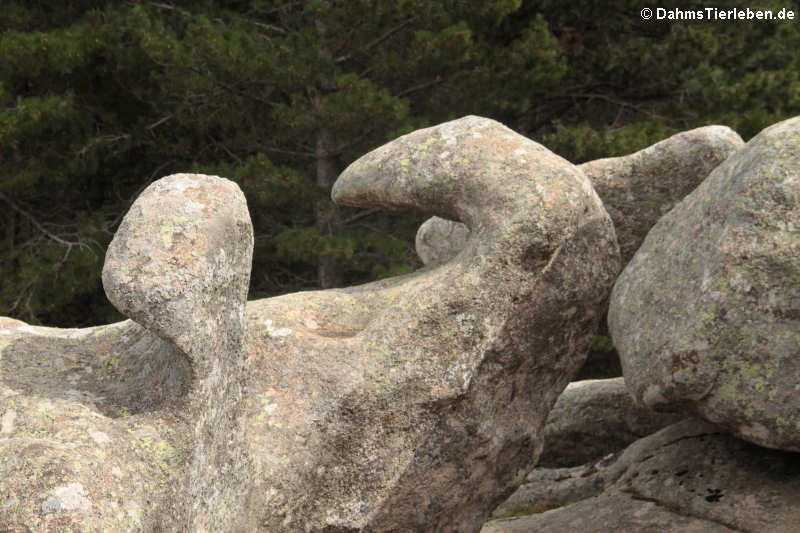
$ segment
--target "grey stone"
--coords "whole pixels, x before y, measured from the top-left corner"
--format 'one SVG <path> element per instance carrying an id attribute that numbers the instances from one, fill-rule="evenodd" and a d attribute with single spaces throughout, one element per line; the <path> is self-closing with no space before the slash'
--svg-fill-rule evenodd
<path id="1" fill-rule="evenodd" d="M 608 317 L 614 342 L 620 352 L 626 383 L 637 401 L 654 408 L 689 411 L 722 426 L 738 436 L 764 446 L 800 452 L 800 387 L 796 384 L 800 369 L 800 118 L 794 118 L 769 127 L 711 173 L 704 182 L 656 224 L 615 285 Z"/>
<path id="2" fill-rule="evenodd" d="M 711 171 L 745 144 L 737 133 L 725 126 L 708 126 L 676 134 L 649 147 L 627 156 L 599 159 L 579 165 L 593 185 L 614 223 L 621 252 L 622 264 L 627 264 L 655 222 L 704 180 Z M 419 227 L 416 240 L 417 253 L 425 264 L 432 266 L 443 263 L 455 256 L 465 246 L 469 232 L 463 224 L 434 216 Z"/>
<path id="3" fill-rule="evenodd" d="M 685 417 L 679 413 L 660 413 L 635 403 L 626 388 L 623 378 L 589 380 L 570 383 L 558 399 L 550 413 L 544 430 L 545 444 L 538 467 L 567 467 L 583 465 L 624 449 L 629 444 Z"/>
<path id="4" fill-rule="evenodd" d="M 40 513 L 41 491 L 80 482 L 92 500 L 92 509 L 63 516 L 75 529 L 106 531 L 157 531 L 308 532 L 477 531 L 493 507 L 523 481 L 542 448 L 541 430 L 551 405 L 580 365 L 599 317 L 597 306 L 607 297 L 620 265 L 611 221 L 584 175 L 570 163 L 488 118 L 469 117 L 407 135 L 357 160 L 337 181 L 332 195 L 339 204 L 419 209 L 465 220 L 474 229 L 465 252 L 442 268 L 350 288 L 307 292 L 250 302 L 244 307 L 253 237 L 241 193 L 227 180 L 194 175 L 172 176 L 151 186 L 134 205 L 109 248 L 103 282 L 110 300 L 135 321 L 79 330 L 58 330 L 0 319 L 0 414 L 14 409 L 13 424 L 4 419 L 2 479 L 21 496 L 22 505 L 2 509 L 3 522 L 43 532 L 51 515 Z"/>
<path id="5" fill-rule="evenodd" d="M 244 316 L 253 244 L 252 230 L 244 197 L 236 185 L 218 177 L 182 174 L 160 179 L 142 193 L 123 220 L 107 252 L 102 281 L 111 302 L 137 321 L 76 330 L 38 327 L 4 319 L 0 322 L 0 413 L 4 412 L 0 479 L 18 495 L 21 504 L 0 510 L 0 523 L 20 530 L 131 531 L 240 531 L 250 469 L 245 446 L 242 402 L 246 359 Z"/>
<path id="6" fill-rule="evenodd" d="M 563 507 L 592 497 L 601 493 L 610 477 L 613 482 L 619 474 L 613 469 L 609 470 L 607 466 L 615 464 L 613 453 L 602 460 L 575 467 L 551 468 L 538 466 L 528 474 L 524 483 L 505 501 L 492 512 L 492 520 L 528 516 L 544 512 L 551 509 Z"/>
<path id="7" fill-rule="evenodd" d="M 607 459 L 600 464 L 563 471 L 560 477 L 537 475 L 528 477 L 531 481 L 520 489 L 530 495 L 548 495 L 549 501 L 531 499 L 529 510 L 519 507 L 520 516 L 488 522 L 481 533 L 521 532 L 636 531 L 652 532 L 723 531 L 792 533 L 800 522 L 800 454 L 764 449 L 722 432 L 720 428 L 702 420 L 689 419 L 668 427 L 633 444 L 615 459 Z"/>
<path id="8" fill-rule="evenodd" d="M 423 223 L 418 230 L 415 239 L 415 250 L 425 265 L 434 266 L 445 263 L 457 255 L 464 247 L 469 236 L 469 231 L 466 225 L 433 216 Z"/>
<path id="9" fill-rule="evenodd" d="M 579 165 L 589 178 L 613 220 L 619 243 L 623 266 L 627 264 L 636 252 L 655 223 L 701 183 L 718 165 L 744 146 L 744 142 L 736 132 L 726 126 L 708 126 L 679 133 L 635 153 L 625 156 L 595 160 Z"/>
<path id="10" fill-rule="evenodd" d="M 602 496 L 577 502 L 566 507 L 545 512 L 539 515 L 494 520 L 487 523 L 480 533 L 603 533 L 618 532 L 655 533 L 733 533 L 739 531 L 714 522 L 674 512 L 655 502 L 644 501 L 626 493 L 614 492 Z"/>
<path id="11" fill-rule="evenodd" d="M 256 389 L 249 397 L 249 439 L 258 474 L 251 507 L 264 510 L 259 522 L 265 531 L 378 531 L 475 532 L 491 510 L 524 480 L 541 450 L 541 430 L 550 407 L 581 363 L 598 318 L 597 307 L 619 263 L 610 220 L 582 173 L 569 163 L 496 122 L 478 117 L 468 117 L 404 136 L 364 156 L 345 171 L 334 186 L 333 197 L 338 203 L 394 209 L 415 208 L 460 219 L 475 229 L 464 252 L 443 267 L 349 289 L 309 292 L 253 302 L 247 307 Z"/>
<path id="12" fill-rule="evenodd" d="M 623 265 L 627 264 L 655 222 L 705 179 L 712 170 L 745 144 L 737 133 L 725 126 L 708 126 L 676 134 L 647 148 L 626 156 L 595 160 L 578 166 L 587 176 L 603 202 L 614 223 Z M 464 246 L 468 238 L 468 230 L 460 222 L 434 217 L 422 224 L 417 232 L 416 245 L 417 253 L 428 267 L 444 263 L 456 255 Z M 619 375 L 620 362 L 617 353 L 613 351 L 590 352 L 587 364 L 581 371 L 581 379 L 605 378 Z M 608 304 L 605 303 L 599 333 L 607 335 L 606 316 Z"/>

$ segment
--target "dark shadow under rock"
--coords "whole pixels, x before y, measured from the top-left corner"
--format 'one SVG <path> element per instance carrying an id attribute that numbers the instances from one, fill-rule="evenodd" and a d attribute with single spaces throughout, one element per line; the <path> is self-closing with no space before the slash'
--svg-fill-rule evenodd
<path id="1" fill-rule="evenodd" d="M 595 461 L 609 454 L 618 452 L 635 441 L 683 419 L 685 415 L 673 413 L 660 413 L 635 403 L 625 387 L 624 378 L 571 382 L 560 396 L 550 413 L 545 428 L 545 446 L 539 461 L 539 467 L 568 467 L 582 465 Z"/>

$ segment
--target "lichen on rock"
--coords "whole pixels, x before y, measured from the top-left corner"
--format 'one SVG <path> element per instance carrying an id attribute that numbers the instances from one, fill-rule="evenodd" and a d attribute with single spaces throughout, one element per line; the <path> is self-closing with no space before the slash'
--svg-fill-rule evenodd
<path id="1" fill-rule="evenodd" d="M 0 503 L 2 521 L 39 532 L 55 526 L 82 531 L 304 532 L 477 531 L 492 508 L 522 481 L 541 451 L 541 429 L 551 405 L 582 362 L 620 263 L 612 223 L 584 174 L 571 164 L 493 120 L 469 116 L 404 136 L 355 161 L 334 185 L 333 201 L 350 205 L 419 209 L 465 221 L 472 233 L 459 259 L 439 268 L 351 288 L 293 294 L 245 303 L 253 239 L 245 201 L 235 184 L 221 178 L 190 174 L 173 175 L 154 183 L 134 202 L 109 247 L 102 280 L 110 301 L 133 320 L 85 330 L 40 329 L 0 318 L 0 452 L 4 457 L 2 478 L 15 496 Z"/>
<path id="2" fill-rule="evenodd" d="M 765 129 L 711 173 L 707 179 L 655 225 L 614 286 L 609 313 L 609 326 L 620 353 L 628 387 L 639 402 L 663 409 L 678 409 L 699 415 L 758 445 L 800 452 L 800 388 L 796 385 L 800 367 L 800 132 L 800 118 L 792 118 Z"/>
<path id="3" fill-rule="evenodd" d="M 569 163 L 491 119 L 467 117 L 404 136 L 358 159 L 342 175 L 333 188 L 333 201 L 349 205 L 422 210 L 463 220 L 472 228 L 470 240 L 460 257 L 438 268 L 353 288 L 310 292 L 251 302 L 248 311 L 251 356 L 257 391 L 249 397 L 248 439 L 257 474 L 252 507 L 264 509 L 258 523 L 268 531 L 477 531 L 487 515 L 532 467 L 541 448 L 541 428 L 550 406 L 582 361 L 599 316 L 597 308 L 616 273 L 618 257 L 611 222 L 582 172 Z M 278 329 L 293 332 L 276 340 Z"/>
<path id="4" fill-rule="evenodd" d="M 725 126 L 707 126 L 676 134 L 649 147 L 629 155 L 595 160 L 579 165 L 597 192 L 614 223 L 624 267 L 639 247 L 650 229 L 658 220 L 704 180 L 710 172 L 743 146 L 744 142 L 736 132 Z M 416 236 L 417 253 L 426 265 L 437 265 L 452 259 L 465 245 L 469 232 L 464 224 L 433 216 L 421 225 Z"/>
<path id="5" fill-rule="evenodd" d="M 238 527 L 248 486 L 241 403 L 244 381 L 245 344 L 244 315 L 252 249 L 252 230 L 243 194 L 232 182 L 216 177 L 182 174 L 161 179 L 147 188 L 131 207 L 109 248 L 102 280 L 111 301 L 136 321 L 79 330 L 34 327 L 2 319 L 4 345 L 0 349 L 0 411 L 3 420 L 0 453 L 4 458 L 0 477 L 15 496 L 11 504 L 0 501 L 0 524 L 36 531 L 233 531 Z"/>

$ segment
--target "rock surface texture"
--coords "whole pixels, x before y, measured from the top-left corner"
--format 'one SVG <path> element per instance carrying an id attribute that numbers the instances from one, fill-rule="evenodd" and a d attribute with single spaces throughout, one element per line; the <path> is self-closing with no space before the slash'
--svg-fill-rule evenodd
<path id="1" fill-rule="evenodd" d="M 462 220 L 474 230 L 462 255 L 443 266 L 355 288 L 297 294 L 249 303 L 248 314 L 255 392 L 248 397 L 249 440 L 256 476 L 250 508 L 263 510 L 257 525 L 264 531 L 389 532 L 478 532 L 488 513 L 522 482 L 542 449 L 541 429 L 551 405 L 582 362 L 598 318 L 597 307 L 615 277 L 619 259 L 611 222 L 584 175 L 573 165 L 496 122 L 478 117 L 468 117 L 404 136 L 355 161 L 334 184 L 333 199 L 341 204 L 399 209 L 414 208 Z"/>
<path id="2" fill-rule="evenodd" d="M 636 440 L 651 434 L 686 417 L 678 413 L 659 413 L 635 403 L 628 392 L 623 377 L 603 380 L 589 380 L 570 383 L 559 397 L 550 413 L 544 430 L 545 444 L 538 467 L 569 467 L 583 465 L 621 450 Z"/>
<path id="3" fill-rule="evenodd" d="M 627 263 L 641 244 L 651 227 L 666 213 L 705 179 L 712 170 L 745 144 L 740 136 L 726 126 L 708 126 L 680 133 L 633 154 L 625 156 L 595 160 L 579 166 L 588 177 L 612 219 L 616 230 L 623 266 Z M 468 231 L 463 224 L 434 216 L 421 225 L 416 237 L 417 253 L 425 264 L 440 264 L 454 257 L 464 246 L 468 237 Z"/>
<path id="4" fill-rule="evenodd" d="M 697 414 L 758 445 L 800 452 L 800 389 L 797 378 L 800 373 L 800 117 L 768 127 L 724 163 L 654 227 L 615 285 L 609 312 L 609 327 L 620 354 L 628 388 L 639 402 L 660 409 L 681 409 Z"/>
<path id="5" fill-rule="evenodd" d="M 418 255 L 425 265 L 435 266 L 445 263 L 457 255 L 464 247 L 469 237 L 469 230 L 465 224 L 459 223 L 435 216 L 430 218 L 421 225 L 417 232 L 415 240 L 415 248 Z"/>
<path id="6" fill-rule="evenodd" d="M 489 521 L 480 533 L 605 533 L 613 531 L 658 532 L 696 532 L 793 533 L 800 521 L 800 454 L 764 449 L 724 433 L 719 427 L 698 419 L 688 419 L 635 442 L 617 457 L 573 469 L 536 469 L 529 476 L 528 481 L 515 496 L 516 510 L 519 514 L 534 512 L 539 513 Z"/>
<path id="7" fill-rule="evenodd" d="M 245 304 L 252 249 L 252 231 L 243 197 L 230 181 L 206 176 L 177 174 L 152 184 L 133 205 L 109 248 L 103 278 L 108 298 L 134 321 L 81 330 L 40 328 L 3 318 L 0 326 L 0 525 L 25 531 L 192 532 L 478 532 L 488 513 L 522 482 L 542 449 L 542 428 L 551 405 L 580 366 L 619 267 L 619 254 L 610 218 L 581 170 L 491 119 L 468 117 L 404 136 L 358 160 L 345 171 L 333 189 L 334 201 L 350 205 L 418 209 L 464 221 L 472 231 L 463 254 L 438 268 L 353 288 L 290 294 Z"/>
<path id="8" fill-rule="evenodd" d="M 736 132 L 726 126 L 708 126 L 676 134 L 647 148 L 626 156 L 594 160 L 579 166 L 586 173 L 604 204 L 615 225 L 623 265 L 627 264 L 636 252 L 655 223 L 701 183 L 718 165 L 744 146 L 744 142 Z"/>
<path id="9" fill-rule="evenodd" d="M 745 144 L 738 134 L 726 126 L 708 126 L 677 134 L 640 151 L 626 156 L 595 160 L 579 166 L 588 177 L 612 219 L 620 248 L 623 267 L 627 264 L 657 220 L 667 212 L 706 178 L 712 170 Z M 464 224 L 433 216 L 421 225 L 416 236 L 416 250 L 424 264 L 433 266 L 444 263 L 452 258 L 463 249 L 468 239 L 469 231 Z M 618 376 L 620 364 L 616 351 L 592 352 L 581 374 L 581 379 Z M 608 336 L 606 320 L 608 302 L 603 305 L 600 335 Z"/>
<path id="10" fill-rule="evenodd" d="M 234 531 L 241 527 L 249 468 L 245 445 L 242 403 L 246 357 L 244 316 L 253 244 L 252 229 L 244 197 L 235 184 L 220 178 L 190 174 L 165 177 L 148 187 L 130 208 L 108 250 L 102 278 L 108 296 L 119 309 L 136 320 L 76 331 L 37 327 L 3 319 L 0 331 L 0 412 L 3 418 L 0 439 L 0 524 L 12 530 L 40 532 L 83 531 Z"/>

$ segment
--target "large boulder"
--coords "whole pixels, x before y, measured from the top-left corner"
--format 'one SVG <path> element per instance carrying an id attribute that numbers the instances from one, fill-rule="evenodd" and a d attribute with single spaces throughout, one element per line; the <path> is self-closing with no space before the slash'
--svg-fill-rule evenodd
<path id="1" fill-rule="evenodd" d="M 693 192 L 656 224 L 615 285 L 609 312 L 609 326 L 620 355 L 627 386 L 639 402 L 658 409 L 679 409 L 692 412 L 720 425 L 739 436 L 763 446 L 800 451 L 800 387 L 796 384 L 800 369 L 800 117 L 768 127 L 719 167 Z"/>
<path id="2" fill-rule="evenodd" d="M 107 253 L 102 279 L 110 301 L 137 321 L 79 330 L 33 327 L 14 321 L 0 320 L 0 410 L 2 414 L 0 524 L 21 531 L 239 531 L 249 485 L 242 405 L 246 357 L 244 316 L 254 238 L 245 199 L 236 185 L 222 178 L 182 173 L 154 182 L 138 198 L 122 222 Z"/>
<path id="3" fill-rule="evenodd" d="M 334 186 L 333 199 L 341 204 L 399 209 L 415 208 L 464 221 L 473 231 L 463 253 L 443 267 L 349 289 L 310 292 L 251 302 L 248 309 L 253 385 L 248 401 L 248 438 L 256 475 L 249 507 L 263 531 L 389 532 L 412 531 L 469 533 L 478 531 L 489 512 L 523 481 L 542 449 L 541 431 L 549 409 L 582 362 L 599 317 L 598 306 L 616 275 L 618 256 L 611 222 L 581 170 L 491 119 L 468 117 L 406 135 L 362 157 L 344 172 Z"/>
<path id="4" fill-rule="evenodd" d="M 250 302 L 243 313 L 253 237 L 241 193 L 227 180 L 193 175 L 174 176 L 153 184 L 132 207 L 109 250 L 103 279 L 109 299 L 135 320 L 81 331 L 39 328 L 4 319 L 0 324 L 0 445 L 3 461 L 2 523 L 37 532 L 56 530 L 153 532 L 157 531 L 314 532 L 478 531 L 489 512 L 522 482 L 542 449 L 542 427 L 551 406 L 581 364 L 620 263 L 611 221 L 582 171 L 537 144 L 488 119 L 469 117 L 403 136 L 350 165 L 333 188 L 334 201 L 351 205 L 420 209 L 465 221 L 473 231 L 464 253 L 444 267 L 352 288 L 309 292 Z"/>
<path id="5" fill-rule="evenodd" d="M 627 390 L 623 377 L 611 379 L 578 381 L 570 383 L 559 397 L 549 414 L 544 431 L 545 443 L 538 467 L 569 467 L 583 465 L 623 449 L 629 444 L 685 417 L 678 413 L 659 413 L 634 402 Z"/>
<path id="6" fill-rule="evenodd" d="M 708 126 L 676 134 L 647 148 L 626 156 L 600 159 L 585 163 L 579 166 L 588 177 L 604 204 L 615 225 L 623 265 L 627 264 L 655 222 L 702 182 L 712 170 L 743 146 L 744 142 L 736 132 L 725 126 Z M 438 217 L 432 217 L 421 225 L 416 236 L 416 250 L 425 265 L 434 266 L 448 261 L 463 248 L 468 238 L 468 231 L 463 224 Z"/>
<path id="7" fill-rule="evenodd" d="M 744 142 L 737 133 L 728 127 L 715 125 L 699 128 L 676 134 L 647 148 L 626 156 L 601 159 L 585 163 L 579 166 L 587 175 L 604 204 L 615 225 L 623 266 L 629 262 L 655 223 L 701 183 L 715 168 L 743 146 Z"/>
<path id="8" fill-rule="evenodd" d="M 790 452 L 767 450 L 724 433 L 719 427 L 698 419 L 686 419 L 634 443 L 617 457 L 582 467 L 552 471 L 537 469 L 532 472 L 517 498 L 516 516 L 487 522 L 481 533 L 552 533 L 628 531 L 665 532 L 795 532 L 800 521 L 800 455 Z"/>

